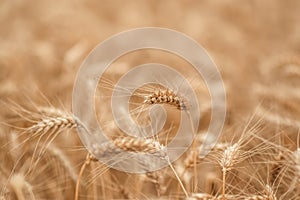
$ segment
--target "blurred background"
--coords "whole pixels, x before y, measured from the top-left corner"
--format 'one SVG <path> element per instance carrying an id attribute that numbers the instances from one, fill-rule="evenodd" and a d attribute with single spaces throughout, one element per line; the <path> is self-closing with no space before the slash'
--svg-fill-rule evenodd
<path id="1" fill-rule="evenodd" d="M 0 5 L 0 90 L 1 98 L 16 95 L 23 91 L 34 92 L 36 85 L 47 95 L 61 95 L 70 97 L 70 90 L 66 90 L 67 84 L 62 84 L 67 81 L 71 84 L 81 63 L 90 50 L 100 42 L 112 35 L 133 28 L 151 26 L 169 28 L 182 32 L 193 38 L 206 49 L 219 68 L 226 82 L 237 90 L 247 90 L 248 84 L 259 77 L 259 68 L 263 68 L 266 63 L 276 61 L 278 57 L 298 54 L 300 50 L 300 2 L 296 0 L 288 0 L 284 1 L 276 0 L 246 0 L 240 1 L 228 0 L 214 1 L 194 0 L 174 1 L 170 0 L 136 1 L 129 0 L 125 2 L 120 0 L 108 1 L 103 0 L 99 1 L 63 0 L 54 2 L 45 0 L 40 1 L 26 0 L 1 0 Z"/>

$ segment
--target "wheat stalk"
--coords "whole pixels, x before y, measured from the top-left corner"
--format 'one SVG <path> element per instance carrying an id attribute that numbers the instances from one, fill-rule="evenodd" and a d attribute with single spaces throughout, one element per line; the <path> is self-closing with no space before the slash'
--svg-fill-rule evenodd
<path id="1" fill-rule="evenodd" d="M 75 191 L 74 200 L 78 200 L 79 199 L 79 195 L 80 185 L 81 179 L 86 168 L 92 161 L 97 161 L 97 159 L 95 157 L 88 153 L 85 160 L 80 169 L 80 171 L 76 182 L 76 186 Z"/>
<path id="2" fill-rule="evenodd" d="M 234 144 L 229 146 L 224 150 L 221 160 L 220 159 L 219 163 L 222 168 L 222 174 L 223 172 L 222 180 L 222 199 L 225 200 L 225 194 L 226 180 L 226 176 L 227 172 L 231 170 L 234 165 L 238 162 L 240 154 L 240 145 L 237 143 Z"/>

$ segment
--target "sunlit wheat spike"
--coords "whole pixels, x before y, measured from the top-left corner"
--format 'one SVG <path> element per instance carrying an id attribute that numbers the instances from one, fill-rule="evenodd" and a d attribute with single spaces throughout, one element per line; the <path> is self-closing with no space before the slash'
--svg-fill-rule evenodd
<path id="1" fill-rule="evenodd" d="M 112 142 L 105 143 L 101 145 L 94 144 L 93 146 L 93 150 L 95 155 L 103 155 L 109 153 L 117 153 L 121 150 L 129 152 L 140 153 L 159 154 L 164 157 L 165 155 L 166 148 L 157 141 L 156 141 L 152 139 L 146 139 L 127 136 L 125 137 L 119 137 L 111 141 Z"/>
<path id="2" fill-rule="evenodd" d="M 77 125 L 73 118 L 73 117 L 66 115 L 62 116 L 56 117 L 48 117 L 43 119 L 32 126 L 28 128 L 27 127 L 28 132 L 33 132 L 31 133 L 37 134 L 42 132 L 55 131 L 60 129 L 69 128 L 73 128 L 77 127 Z"/>
<path id="3" fill-rule="evenodd" d="M 159 142 L 155 141 L 152 139 L 145 139 L 130 137 L 123 137 L 115 139 L 114 138 L 113 143 L 118 147 L 126 151 L 140 152 L 149 153 L 155 153 L 164 149 L 164 145 L 163 147 Z"/>
<path id="4" fill-rule="evenodd" d="M 39 161 L 41 156 L 45 151 L 45 147 L 46 149 L 61 132 L 66 130 L 70 130 L 78 126 L 77 125 L 77 124 L 73 118 L 73 116 L 66 113 L 63 115 L 54 117 L 50 117 L 44 116 L 33 125 L 27 128 L 26 128 L 24 133 L 31 133 L 22 143 L 28 142 L 31 138 L 38 138 L 38 140 L 36 145 L 36 149 L 37 151 L 37 147 L 42 140 L 43 137 L 45 137 L 44 147 L 39 150 L 39 152 L 35 151 L 34 152 L 32 156 L 32 164 L 36 165 Z M 37 155 L 37 159 L 35 162 L 34 160 Z"/>
<path id="5" fill-rule="evenodd" d="M 144 103 L 147 104 L 167 104 L 175 107 L 180 110 L 187 110 L 188 108 L 186 100 L 178 95 L 173 90 L 169 89 L 164 90 L 158 89 L 151 94 L 145 97 Z"/>
<path id="6" fill-rule="evenodd" d="M 222 168 L 223 177 L 222 178 L 222 200 L 225 200 L 226 198 L 226 191 L 225 193 L 226 185 L 226 176 L 227 172 L 231 170 L 234 165 L 238 162 L 240 154 L 240 145 L 239 143 L 235 143 L 235 144 L 228 146 L 224 151 L 220 160 L 219 159 L 219 163 Z"/>
<path id="7" fill-rule="evenodd" d="M 223 155 L 219 163 L 220 163 L 221 167 L 222 167 L 222 171 L 230 171 L 234 165 L 239 159 L 240 151 L 238 143 L 236 143 L 232 145 L 227 147 L 223 153 Z"/>

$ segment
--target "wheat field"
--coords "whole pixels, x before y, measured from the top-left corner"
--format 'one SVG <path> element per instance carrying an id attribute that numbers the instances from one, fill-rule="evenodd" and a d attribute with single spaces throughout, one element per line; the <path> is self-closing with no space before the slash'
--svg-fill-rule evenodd
<path id="1" fill-rule="evenodd" d="M 158 199 L 213 200 L 300 200 L 300 0 L 242 0 L 215 0 L 149 1 L 93 0 L 89 1 L 71 0 L 52 1 L 48 0 L 1 0 L 0 5 L 0 149 L 0 200 L 78 199 Z M 155 62 L 171 66 L 183 73 L 196 92 L 201 112 L 199 126 L 192 145 L 178 160 L 157 171 L 139 174 L 129 173 L 116 170 L 101 162 L 88 152 L 79 138 L 77 131 L 79 124 L 72 111 L 72 94 L 77 72 L 85 58 L 94 47 L 107 38 L 122 31 L 142 27 L 160 27 L 173 29 L 188 35 L 204 47 L 219 68 L 226 90 L 226 118 L 222 133 L 217 143 L 205 158 L 199 156 L 200 147 L 204 140 L 211 116 L 210 96 L 203 80 L 196 80 L 188 63 L 180 58 L 162 51 L 146 50 L 134 52 L 119 58 L 105 73 L 105 77 L 100 80 L 95 97 L 95 106 L 98 123 L 103 124 L 113 144 L 103 144 L 94 147 L 93 154 L 100 156 L 108 156 L 115 152 L 124 151 L 136 156 L 152 155 L 165 156 L 164 150 L 180 124 L 180 113 L 187 109 L 189 99 L 166 88 L 156 85 L 140 88 L 130 102 L 131 115 L 139 124 L 146 124 L 150 121 L 145 110 L 154 104 L 161 104 L 166 108 L 168 116 L 164 130 L 158 137 L 137 139 L 124 134 L 115 126 L 109 105 L 113 87 L 122 75 L 139 64 Z M 142 103 L 145 108 L 137 107 Z"/>

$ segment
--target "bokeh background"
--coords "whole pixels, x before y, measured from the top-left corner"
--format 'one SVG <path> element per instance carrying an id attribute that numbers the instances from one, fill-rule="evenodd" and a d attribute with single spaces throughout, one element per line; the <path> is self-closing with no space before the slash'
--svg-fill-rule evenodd
<path id="1" fill-rule="evenodd" d="M 73 80 L 78 68 L 83 59 L 92 48 L 111 35 L 133 28 L 151 26 L 169 28 L 182 32 L 190 36 L 206 48 L 208 52 L 219 67 L 224 78 L 239 90 L 247 90 L 248 81 L 254 81 L 259 76 L 258 71 L 264 63 L 282 56 L 298 53 L 300 44 L 300 18 L 299 14 L 300 2 L 296 0 L 278 1 L 269 0 L 239 1 L 228 0 L 216 1 L 158 1 L 85 1 L 76 0 L 72 1 L 31 1 L 16 0 L 8 1 L 0 1 L 0 16 L 1 24 L 0 33 L 1 45 L 0 49 L 1 79 L 1 97 L 17 94 L 24 90 L 35 90 L 35 85 L 41 88 L 44 93 L 57 94 L 69 94 L 62 83 L 69 79 Z"/>

